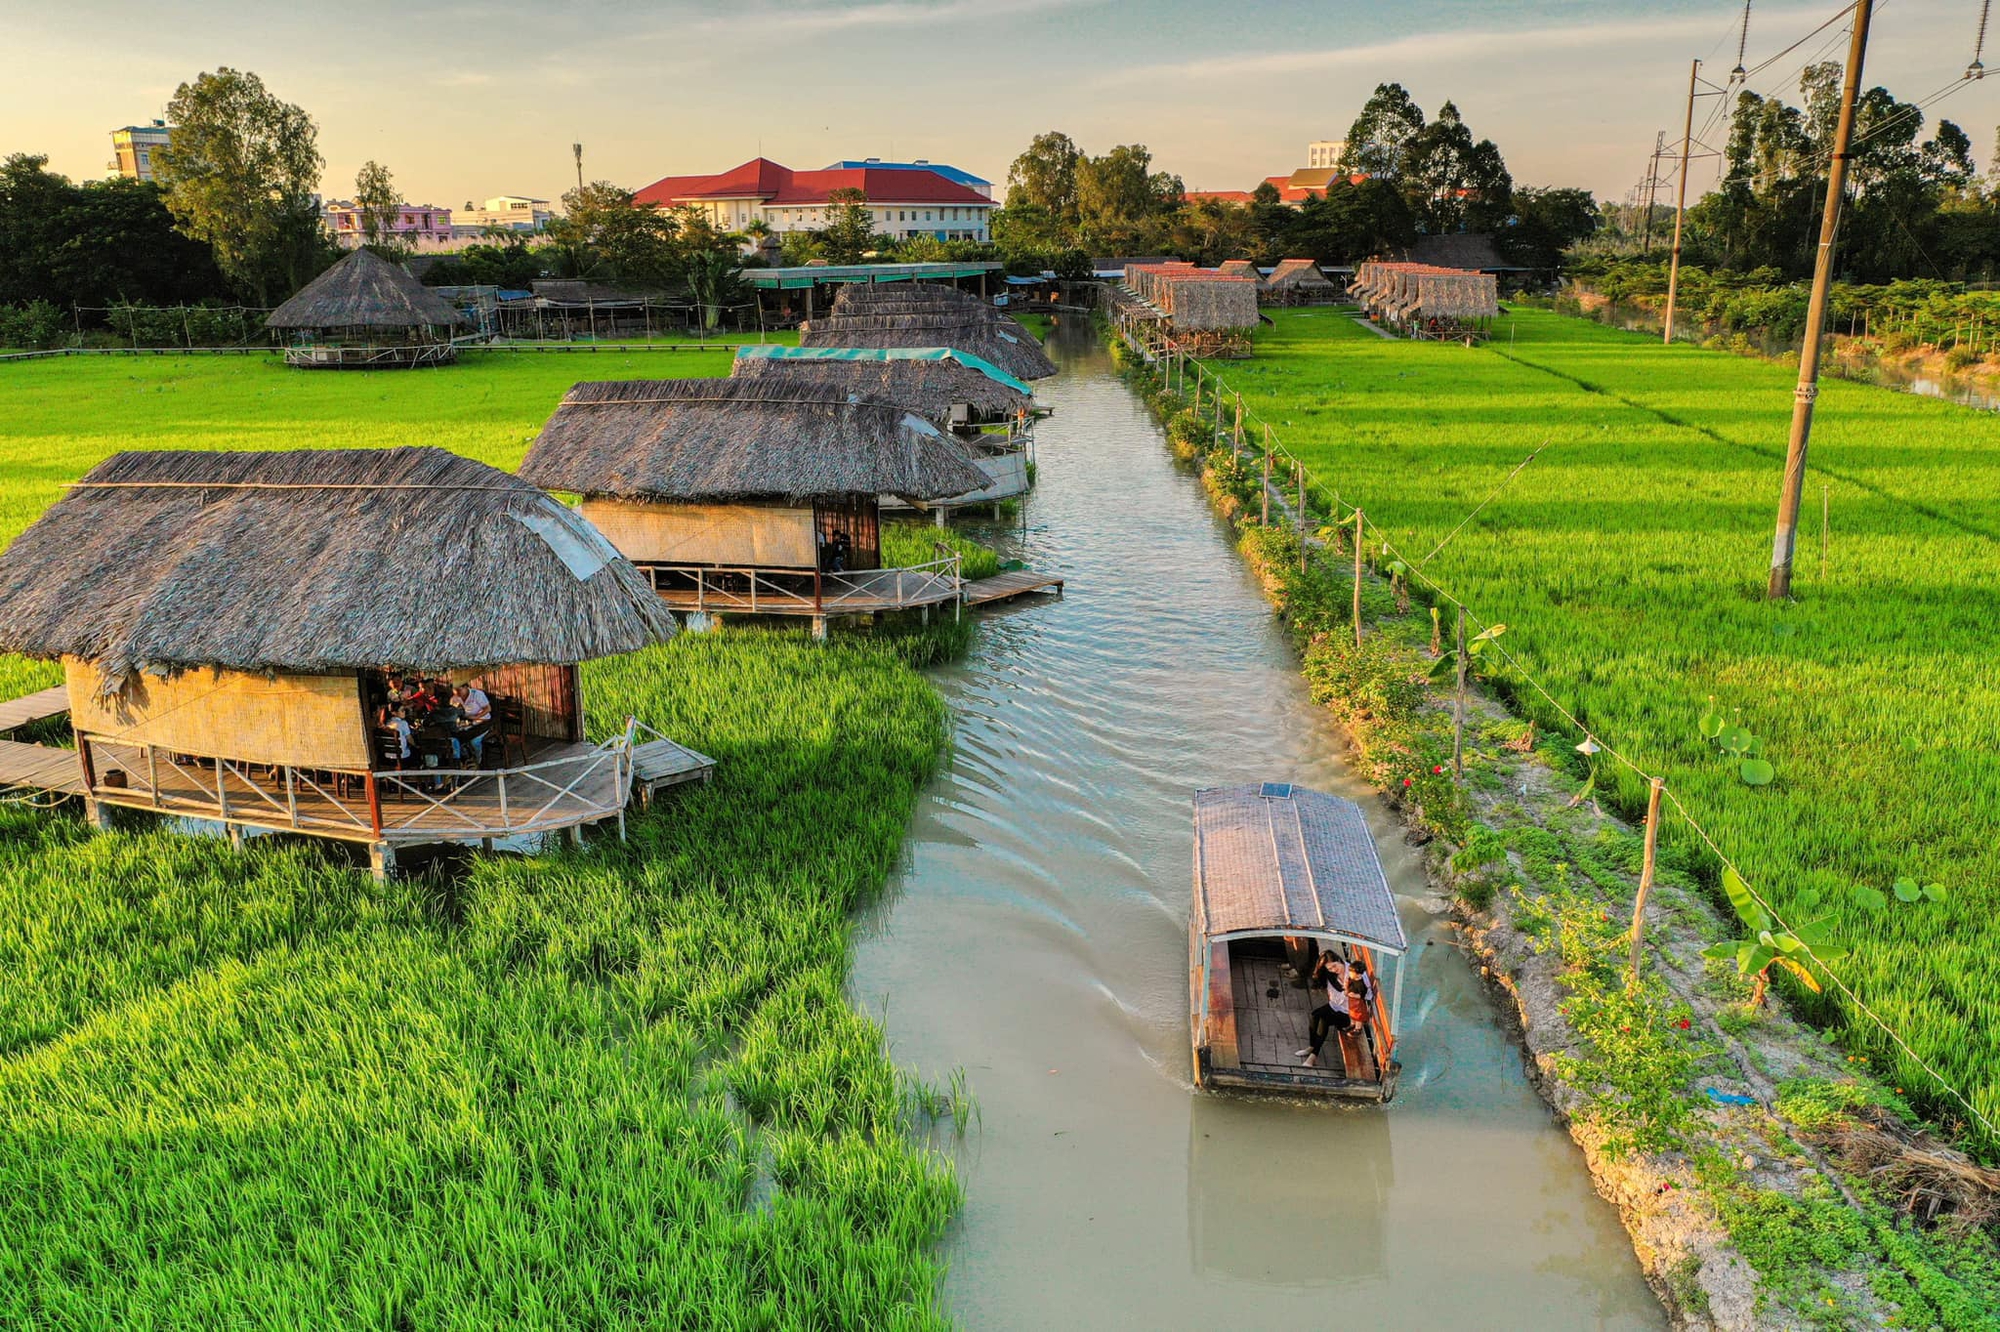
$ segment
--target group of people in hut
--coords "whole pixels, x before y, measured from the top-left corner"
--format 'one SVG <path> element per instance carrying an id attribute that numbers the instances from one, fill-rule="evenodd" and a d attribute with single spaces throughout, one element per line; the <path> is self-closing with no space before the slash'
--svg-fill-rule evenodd
<path id="1" fill-rule="evenodd" d="M 1311 993 L 1325 1002 L 1317 1003 L 1310 1014 L 1309 1047 L 1294 1052 L 1306 1068 L 1317 1067 L 1328 1034 L 1350 1035 L 1367 1043 L 1372 1058 L 1374 1040 L 1369 1015 L 1376 996 L 1374 976 L 1366 966 L 1348 960 L 1330 949 L 1321 950 L 1306 982 Z"/>
<path id="2" fill-rule="evenodd" d="M 399 768 L 408 766 L 441 767 L 447 751 L 453 765 L 464 764 L 469 750 L 471 767 L 483 766 L 486 740 L 495 722 L 493 703 L 478 677 L 458 686 L 441 679 L 432 680 L 389 674 L 383 679 L 375 696 L 373 711 L 383 757 Z"/>

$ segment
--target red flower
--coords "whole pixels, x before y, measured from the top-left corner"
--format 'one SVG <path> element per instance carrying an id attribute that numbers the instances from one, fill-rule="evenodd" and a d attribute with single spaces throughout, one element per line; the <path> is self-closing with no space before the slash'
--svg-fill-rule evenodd
<path id="1" fill-rule="evenodd" d="M 1413 783 L 1413 778 L 1406 777 L 1403 780 L 1402 784 L 1405 788 L 1410 787 Z"/>
<path id="2" fill-rule="evenodd" d="M 1678 1020 L 1678 1027 L 1682 1030 L 1687 1030 L 1691 1028 L 1691 1020 L 1685 1017 Z"/>
<path id="3" fill-rule="evenodd" d="M 1443 765 L 1437 765 L 1432 769 L 1433 775 L 1441 775 L 1444 771 Z"/>

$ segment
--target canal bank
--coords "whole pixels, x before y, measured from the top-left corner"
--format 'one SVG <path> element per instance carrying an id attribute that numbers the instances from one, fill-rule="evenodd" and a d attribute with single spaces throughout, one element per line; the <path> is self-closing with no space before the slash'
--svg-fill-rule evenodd
<path id="1" fill-rule="evenodd" d="M 1665 1324 L 1613 1210 L 1594 1194 L 1579 1151 L 1549 1115 L 1445 922 L 1426 913 L 1425 867 L 1395 817 L 1341 761 L 1342 739 L 1300 680 L 1296 656 L 1196 480 L 1173 466 L 1160 430 L 1081 320 L 1064 321 L 1050 341 L 1063 373 L 1037 387 L 1056 414 L 1038 428 L 1039 479 L 1018 534 L 995 539 L 1071 582 L 1064 603 L 992 616 L 968 659 L 935 675 L 956 716 L 955 757 L 917 812 L 905 866 L 859 932 L 849 993 L 860 1007 L 884 1016 L 898 1061 L 936 1078 L 964 1066 L 981 1115 L 957 1153 L 968 1200 L 947 1241 L 947 1309 L 967 1327 L 1183 1326 L 1230 1317 L 1402 1327 L 1657 1327 Z M 1195 787 L 1277 777 L 1362 800 L 1414 943 L 1399 1098 L 1387 1111 L 1256 1102 L 1194 1093 L 1188 1076 L 1186 942 L 1191 794 Z"/>

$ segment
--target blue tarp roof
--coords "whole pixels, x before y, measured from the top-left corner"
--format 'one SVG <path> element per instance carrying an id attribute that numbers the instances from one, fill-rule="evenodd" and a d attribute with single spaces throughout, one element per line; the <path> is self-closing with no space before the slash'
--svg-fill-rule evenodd
<path id="1" fill-rule="evenodd" d="M 954 348 L 923 348 L 909 347 L 887 348 L 816 347 L 810 348 L 784 345 L 764 344 L 744 346 L 738 349 L 738 357 L 760 357 L 770 359 L 846 361 L 852 362 L 910 360 L 951 360 L 982 373 L 999 384 L 1031 397 L 1033 390 L 1029 385 L 980 357 Z"/>
<path id="2" fill-rule="evenodd" d="M 991 182 L 958 168 L 947 165 L 927 162 L 890 162 L 875 160 L 845 160 L 831 164 L 827 170 L 874 168 L 929 171 L 956 183 L 969 186 L 991 186 Z"/>

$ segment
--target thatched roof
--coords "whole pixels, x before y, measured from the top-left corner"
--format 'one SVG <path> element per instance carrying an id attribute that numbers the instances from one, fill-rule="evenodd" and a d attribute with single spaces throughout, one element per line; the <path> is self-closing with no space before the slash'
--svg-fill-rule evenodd
<path id="1" fill-rule="evenodd" d="M 908 408 L 882 399 L 798 384 L 776 374 L 752 378 L 589 382 L 573 387 L 534 443 L 520 469 L 521 477 L 549 489 L 645 501 L 721 502 L 767 498 L 798 502 L 849 495 L 892 494 L 915 500 L 946 498 L 982 488 L 991 482 L 961 444 Z"/>
<path id="2" fill-rule="evenodd" d="M 962 404 L 983 417 L 1007 417 L 1030 406 L 1030 396 L 974 368 L 951 360 L 840 360 L 739 354 L 732 365 L 731 378 L 777 380 L 842 397 L 852 394 L 893 402 L 937 423 L 946 423 L 953 408 Z"/>
<path id="3" fill-rule="evenodd" d="M 1433 318 L 1470 319 L 1495 317 L 1498 313 L 1497 278 L 1491 274 L 1399 261 L 1369 261 L 1358 266 L 1351 290 L 1370 313 L 1398 320 Z"/>
<path id="4" fill-rule="evenodd" d="M 634 650 L 672 635 L 674 622 L 642 576 L 582 517 L 516 477 L 435 447 L 271 452 L 125 452 L 99 465 L 0 554 L 0 649 L 38 657 L 76 656 L 95 661 L 114 681 L 135 670 L 169 671 L 200 667 L 309 673 L 376 667 L 427 670 L 578 661 Z"/>
<path id="5" fill-rule="evenodd" d="M 1267 285 L 1271 290 L 1303 294 L 1309 292 L 1323 292 L 1330 295 L 1337 292 L 1337 286 L 1326 278 L 1314 260 L 1301 258 L 1282 259 L 1274 268 Z"/>
<path id="6" fill-rule="evenodd" d="M 462 320 L 459 313 L 399 266 L 368 250 L 356 249 L 326 270 L 267 316 L 266 325 L 274 329 L 391 328 L 402 329 L 430 326 L 446 328 Z"/>
<path id="7" fill-rule="evenodd" d="M 1156 301 L 1170 317 L 1176 329 L 1197 332 L 1254 327 L 1259 321 L 1256 302 L 1258 289 L 1256 282 L 1244 278 L 1220 275 L 1205 270 L 1194 274 L 1169 274 L 1157 283 L 1161 293 Z"/>
<path id="8" fill-rule="evenodd" d="M 984 314 L 949 314 L 945 313 L 840 315 L 809 321 L 800 328 L 801 347 L 950 347 L 973 354 L 1026 381 L 1054 375 L 1056 368 L 1032 333 L 1016 321 L 1004 316 L 990 317 Z"/>
<path id="9" fill-rule="evenodd" d="M 879 313 L 891 308 L 922 306 L 944 309 L 990 312 L 993 308 L 976 295 L 954 287 L 932 282 L 899 281 L 890 283 L 851 283 L 839 287 L 834 294 L 832 309 L 835 314 Z"/>
<path id="10" fill-rule="evenodd" d="M 1248 278 L 1261 284 L 1264 277 L 1253 261 L 1246 259 L 1235 259 L 1221 262 L 1215 270 L 1219 275 Z"/>

